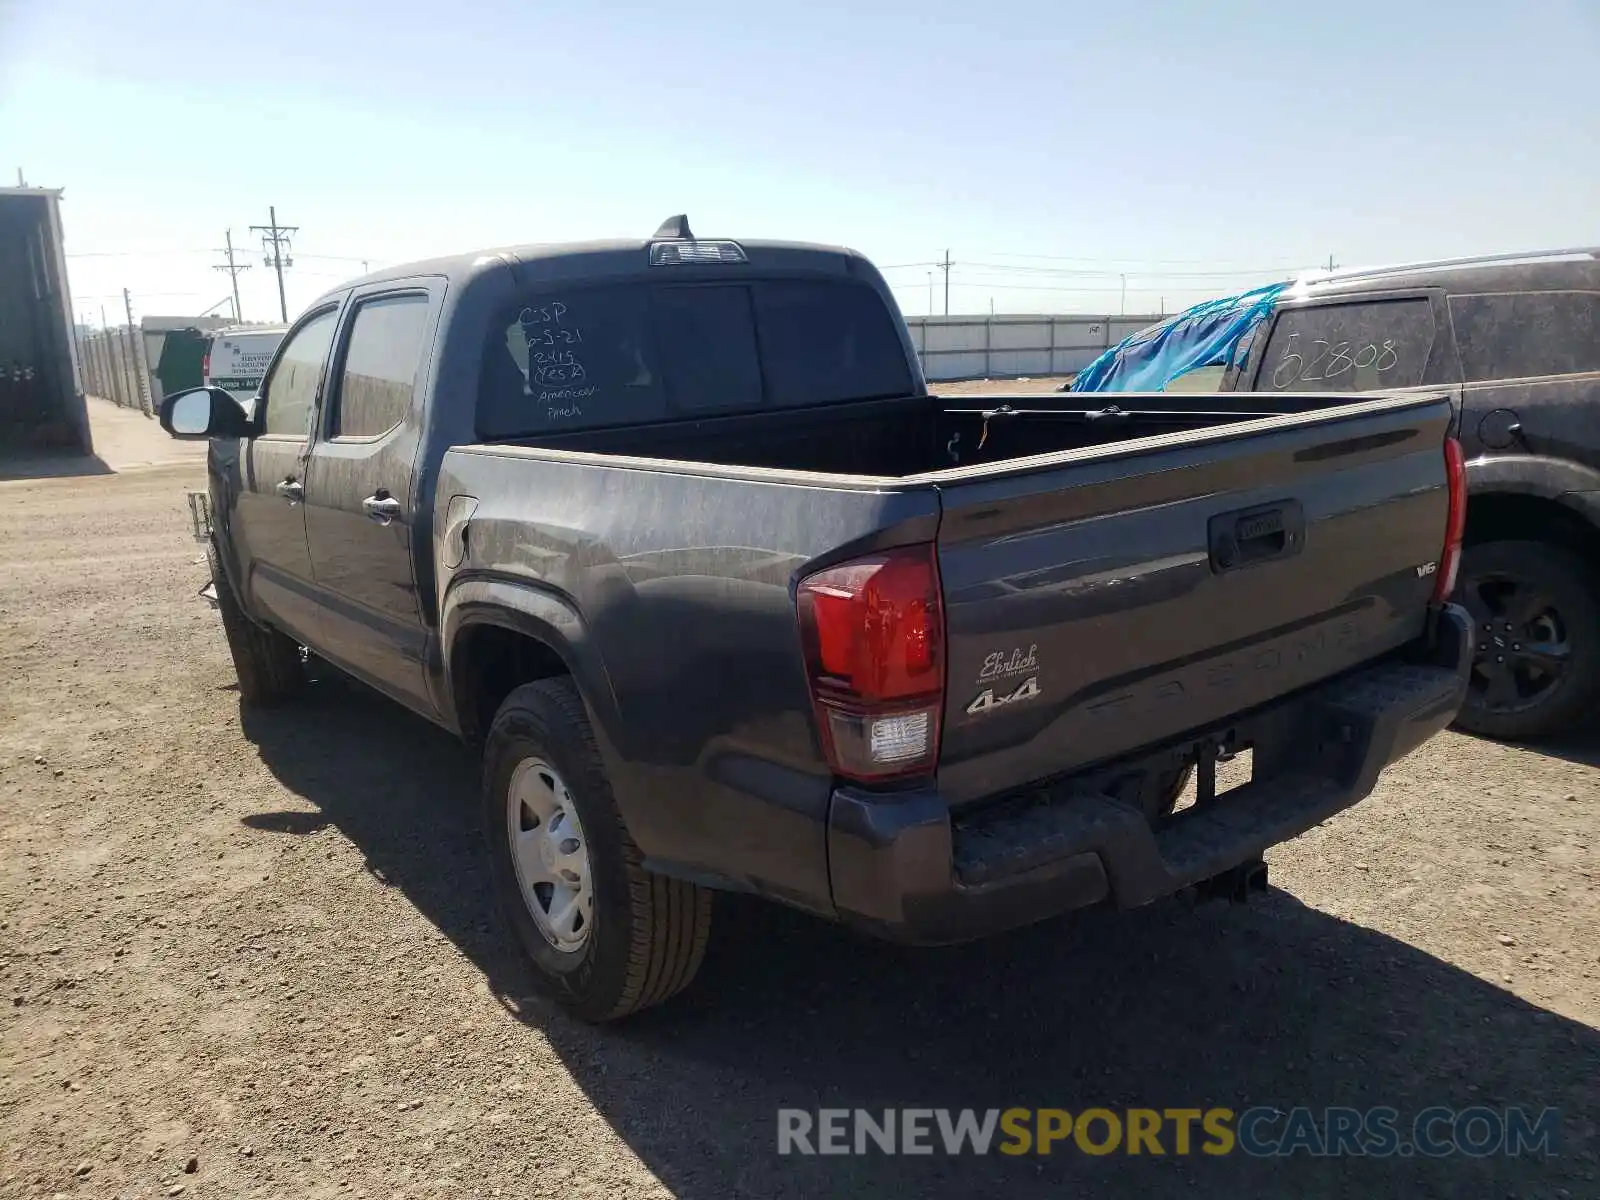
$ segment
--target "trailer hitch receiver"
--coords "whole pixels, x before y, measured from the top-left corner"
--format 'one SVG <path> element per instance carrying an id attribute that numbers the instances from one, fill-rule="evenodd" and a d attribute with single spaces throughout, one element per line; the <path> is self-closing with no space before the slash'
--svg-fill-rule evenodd
<path id="1" fill-rule="evenodd" d="M 1246 903 L 1254 894 L 1266 892 L 1268 885 L 1268 866 L 1262 859 L 1255 859 L 1238 865 L 1199 883 L 1196 888 L 1201 897 L 1211 899 L 1222 899 L 1235 903 Z"/>

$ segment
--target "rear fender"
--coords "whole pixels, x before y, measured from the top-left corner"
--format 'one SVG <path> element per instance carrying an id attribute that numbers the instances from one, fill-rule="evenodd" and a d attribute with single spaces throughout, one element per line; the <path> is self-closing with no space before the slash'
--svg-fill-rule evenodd
<path id="1" fill-rule="evenodd" d="M 468 736 L 485 732 L 473 729 L 473 713 L 462 710 L 456 689 L 461 668 L 456 651 L 463 635 L 473 627 L 487 625 L 511 630 L 544 644 L 563 661 L 583 697 L 603 742 L 614 746 L 619 723 L 618 707 L 608 673 L 592 642 L 586 624 L 568 598 L 550 591 L 505 579 L 458 577 L 447 593 L 441 611 L 441 644 L 445 649 L 446 691 L 457 728 Z"/>

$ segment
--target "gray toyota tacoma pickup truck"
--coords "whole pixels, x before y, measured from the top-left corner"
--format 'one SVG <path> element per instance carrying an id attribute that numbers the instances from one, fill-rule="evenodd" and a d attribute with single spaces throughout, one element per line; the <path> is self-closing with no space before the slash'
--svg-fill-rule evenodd
<path id="1" fill-rule="evenodd" d="M 279 703 L 303 685 L 302 647 L 483 749 L 483 801 L 496 890 L 539 977 L 577 1014 L 605 1021 L 660 1002 L 686 986 L 702 961 L 715 889 L 752 892 L 895 940 L 959 941 L 1103 902 L 1132 907 L 1190 887 L 1235 892 L 1263 882 L 1262 852 L 1367 796 L 1383 768 L 1450 723 L 1462 701 L 1470 656 L 1466 615 L 1447 602 L 1459 556 L 1464 479 L 1446 395 L 1235 394 L 1181 413 L 1163 396 L 1122 395 L 1116 419 L 1057 410 L 1058 396 L 1008 397 L 1005 413 L 929 394 L 887 285 L 856 252 L 788 243 L 695 239 L 677 217 L 647 240 L 525 247 L 406 265 L 336 289 L 311 306 L 284 338 L 250 414 L 226 393 L 202 388 L 166 398 L 160 419 L 175 437 L 208 437 L 214 585 L 244 704 Z M 1250 781 L 1219 789 L 1216 761 L 1250 750 Z"/>

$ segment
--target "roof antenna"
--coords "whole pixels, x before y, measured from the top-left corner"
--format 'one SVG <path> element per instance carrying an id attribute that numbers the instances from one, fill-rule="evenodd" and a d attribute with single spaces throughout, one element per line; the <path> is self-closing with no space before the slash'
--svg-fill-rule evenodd
<path id="1" fill-rule="evenodd" d="M 655 239 L 670 239 L 693 240 L 686 214 L 679 214 L 669 218 L 661 224 L 654 235 Z"/>

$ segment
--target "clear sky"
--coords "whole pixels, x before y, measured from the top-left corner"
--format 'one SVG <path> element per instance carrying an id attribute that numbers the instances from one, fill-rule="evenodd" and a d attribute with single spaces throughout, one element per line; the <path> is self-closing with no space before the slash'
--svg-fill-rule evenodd
<path id="1" fill-rule="evenodd" d="M 0 0 L 0 182 L 62 187 L 75 305 L 93 318 L 128 286 L 137 314 L 197 312 L 228 294 L 227 275 L 211 269 L 228 227 L 254 267 L 240 278 L 246 318 L 276 317 L 276 286 L 247 227 L 277 215 L 300 228 L 287 287 L 291 313 L 362 267 L 506 243 L 649 234 L 666 215 L 686 210 L 697 233 L 848 243 L 888 266 L 907 314 L 928 311 L 930 264 L 948 247 L 953 258 L 951 311 L 1118 311 L 1148 312 L 1228 292 L 1334 256 L 1345 264 L 1600 242 L 1600 0 L 1225 0 L 1124 3 L 822 0 L 804 4 L 678 0 L 634 7 L 604 1 L 284 0 L 248 5 L 178 0 Z"/>

